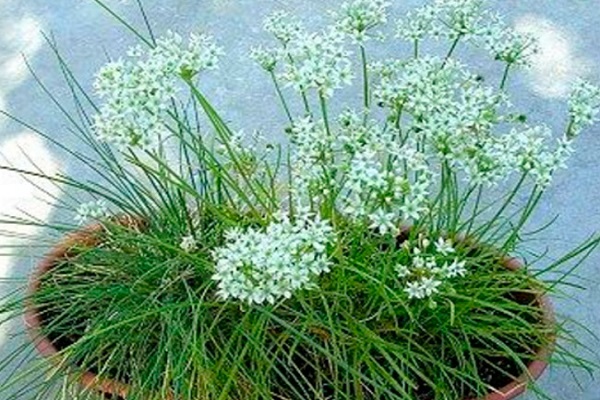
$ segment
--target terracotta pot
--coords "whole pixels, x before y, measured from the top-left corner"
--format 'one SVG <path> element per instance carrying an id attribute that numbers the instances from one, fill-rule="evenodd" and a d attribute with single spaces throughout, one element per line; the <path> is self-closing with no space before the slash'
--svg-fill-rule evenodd
<path id="1" fill-rule="evenodd" d="M 28 299 L 26 303 L 25 320 L 27 330 L 39 353 L 43 356 L 58 362 L 57 356 L 59 351 L 54 345 L 49 338 L 43 335 L 41 328 L 42 321 L 38 311 L 30 300 L 32 295 L 40 288 L 42 276 L 53 268 L 59 261 L 69 257 L 72 249 L 76 246 L 81 247 L 89 247 L 97 245 L 99 241 L 98 233 L 102 232 L 105 228 L 100 224 L 93 224 L 89 226 L 65 236 L 41 261 L 31 276 L 28 287 Z M 512 400 L 524 392 L 531 381 L 539 378 L 548 366 L 548 361 L 553 350 L 553 346 L 541 349 L 537 354 L 536 360 L 529 364 L 528 371 L 513 382 L 497 390 L 490 389 L 490 393 L 481 400 Z M 100 378 L 94 373 L 86 371 L 79 378 L 81 385 L 86 388 L 95 390 L 125 400 L 130 389 L 128 385 L 111 379 Z M 547 296 L 540 294 L 537 299 L 540 307 L 543 311 L 545 321 L 549 324 L 555 324 L 553 308 Z M 507 258 L 503 264 L 510 270 L 518 270 L 524 266 L 515 258 Z M 143 224 L 138 220 L 126 217 L 119 217 L 116 222 L 138 228 Z"/>
<path id="2" fill-rule="evenodd" d="M 518 379 L 507 385 L 499 389 L 492 391 L 481 400 L 512 400 L 525 392 L 529 383 L 539 378 L 547 368 L 554 346 L 552 345 L 548 347 L 540 349 L 536 356 L 536 360 L 529 364 L 527 373 L 522 374 Z M 550 325 L 555 324 L 555 317 L 553 308 L 549 298 L 545 295 L 540 294 L 537 298 L 537 301 L 544 314 L 544 322 Z M 507 258 L 504 263 L 507 268 L 514 271 L 523 268 L 523 264 L 516 258 Z"/>
<path id="3" fill-rule="evenodd" d="M 58 261 L 69 258 L 74 247 L 91 247 L 99 244 L 99 235 L 105 228 L 100 223 L 96 223 L 69 234 L 64 237 L 40 262 L 30 278 L 27 291 L 27 297 L 25 315 L 25 323 L 28 333 L 36 348 L 41 355 L 59 363 L 57 358 L 59 351 L 51 341 L 42 332 L 41 326 L 42 320 L 38 311 L 32 303 L 31 296 L 40 288 L 42 276 L 55 267 Z M 88 389 L 93 389 L 108 395 L 117 396 L 116 399 L 125 399 L 129 390 L 128 385 L 110 379 L 100 378 L 95 374 L 89 371 L 80 372 L 79 380 L 82 386 Z M 140 221 L 129 217 L 118 217 L 115 222 L 128 226 L 140 226 Z"/>

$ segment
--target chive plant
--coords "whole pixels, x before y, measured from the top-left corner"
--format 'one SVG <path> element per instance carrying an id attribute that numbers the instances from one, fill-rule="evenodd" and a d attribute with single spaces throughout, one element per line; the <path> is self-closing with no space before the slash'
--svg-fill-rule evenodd
<path id="1" fill-rule="evenodd" d="M 154 33 L 141 1 L 137 2 L 148 30 L 138 30 L 100 0 L 93 0 L 138 37 L 140 44 L 99 70 L 92 93 L 86 92 L 52 38 L 47 39 L 74 103 L 68 104 L 49 90 L 33 70 L 33 76 L 86 150 L 77 151 L 12 114 L 2 113 L 36 132 L 96 176 L 94 180 L 1 166 L 27 178 L 45 178 L 63 189 L 55 204 L 72 214 L 72 220 L 45 223 L 21 217 L 5 217 L 3 224 L 40 224 L 53 239 L 89 226 L 81 241 L 72 243 L 67 256 L 55 260 L 35 293 L 16 291 L 2 300 L 3 323 L 22 314 L 25 299 L 39 312 L 43 332 L 60 351 L 49 361 L 34 360 L 15 371 L 1 387 L 6 399 L 93 399 L 98 393 L 77 383 L 85 371 L 127 386 L 127 399 L 237 400 L 280 399 L 343 399 L 464 400 L 480 398 L 527 373 L 527 366 L 553 349 L 552 362 L 593 372 L 594 366 L 565 343 L 580 343 L 562 319 L 556 323 L 545 312 L 543 296 L 560 295 L 577 268 L 596 248 L 600 239 L 595 235 L 555 260 L 535 256 L 519 269 L 509 269 L 511 256 L 525 253 L 528 239 L 543 237 L 544 227 L 532 233 L 525 230 L 554 175 L 564 167 L 581 132 L 596 121 L 600 107 L 600 88 L 581 80 L 574 86 L 564 133 L 556 135 L 546 125 L 532 125 L 511 105 L 506 87 L 513 72 L 527 66 L 536 50 L 535 39 L 515 32 L 479 0 L 437 0 L 400 18 L 390 17 L 388 0 L 349 0 L 331 14 L 332 24 L 314 33 L 285 11 L 268 16 L 264 25 L 276 44 L 256 46 L 250 52 L 272 82 L 289 125 L 281 129 L 289 138 L 287 145 L 274 145 L 260 134 L 243 135 L 220 116 L 202 85 L 223 51 L 209 34 Z M 503 76 L 484 80 L 454 56 L 461 45 L 481 48 L 503 65 Z M 400 57 L 378 60 L 368 54 L 373 40 L 407 41 L 413 49 Z M 334 114 L 337 92 L 346 86 L 356 88 L 361 107 Z M 32 349 L 25 343 L 0 363 L 4 373 L 15 359 L 28 359 Z M 426 55 L 431 40 L 448 42 L 447 53 Z M 394 35 L 384 28 L 390 20 L 397 24 Z M 535 384 L 531 387 L 542 398 L 548 398 Z"/>

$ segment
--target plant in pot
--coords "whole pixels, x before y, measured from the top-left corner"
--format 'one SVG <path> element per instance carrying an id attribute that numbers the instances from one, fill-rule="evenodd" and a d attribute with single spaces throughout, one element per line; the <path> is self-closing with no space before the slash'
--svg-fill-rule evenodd
<path id="1" fill-rule="evenodd" d="M 94 174 L 95 180 L 3 167 L 27 177 L 44 178 L 65 188 L 59 205 L 72 212 L 72 221 L 42 223 L 48 233 L 63 236 L 39 261 L 27 288 L 3 300 L 4 321 L 24 314 L 28 334 L 44 358 L 16 371 L 2 386 L 4 394 L 34 375 L 42 382 L 9 398 L 107 398 L 135 400 L 170 399 L 317 399 L 494 400 L 514 398 L 529 386 L 541 394 L 534 381 L 554 357 L 591 372 L 593 366 L 561 343 L 578 339 L 555 317 L 548 299 L 598 245 L 596 235 L 554 261 L 541 256 L 519 262 L 528 240 L 544 232 L 524 230 L 555 173 L 564 167 L 582 130 L 595 121 L 600 110 L 600 89 L 579 80 L 570 99 L 565 133 L 556 135 L 544 124 L 533 124 L 510 104 L 506 86 L 514 69 L 525 67 L 536 48 L 534 39 L 514 32 L 478 0 L 436 1 L 400 18 L 394 33 L 386 28 L 390 3 L 384 0 L 352 0 L 332 13 L 333 25 L 312 33 L 285 11 L 269 15 L 263 27 L 274 36 L 274 47 L 255 47 L 250 53 L 271 79 L 288 122 L 283 143 L 261 134 L 244 135 L 218 114 L 201 86 L 206 71 L 215 68 L 222 51 L 206 34 L 177 35 L 138 31 L 98 0 L 142 41 L 125 56 L 102 67 L 95 80 L 94 95 L 86 93 L 53 41 L 49 41 L 74 101 L 72 113 L 50 90 L 45 91 L 89 151 L 79 153 L 39 130 L 41 135 Z M 454 57 L 461 45 L 486 50 L 504 71 L 498 78 L 483 78 Z M 376 39 L 409 43 L 411 50 L 401 58 L 374 60 L 367 54 Z M 334 103 L 335 95 L 345 87 L 358 88 L 347 104 Z M 30 355 L 29 345 L 13 351 L 1 364 L 5 370 L 13 359 Z M 447 54 L 426 56 L 423 50 L 448 42 Z M 4 223 L 32 223 L 20 217 Z"/>

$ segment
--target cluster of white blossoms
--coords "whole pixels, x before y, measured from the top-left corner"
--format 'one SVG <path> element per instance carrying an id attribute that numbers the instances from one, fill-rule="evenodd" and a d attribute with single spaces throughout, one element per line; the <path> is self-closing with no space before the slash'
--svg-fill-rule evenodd
<path id="1" fill-rule="evenodd" d="M 363 116 L 351 111 L 346 111 L 340 115 L 337 129 L 330 133 L 320 122 L 314 123 L 310 117 L 298 120 L 291 129 L 291 140 L 295 146 L 292 160 L 295 198 L 302 206 L 318 204 L 327 194 L 338 193 L 336 203 L 340 212 L 354 220 L 363 221 L 382 234 L 397 232 L 402 222 L 419 219 L 428 209 L 429 188 L 432 184 L 434 176 L 424 154 L 417 150 L 416 144 L 412 141 L 402 144 L 398 140 L 399 132 L 392 128 L 380 125 L 373 121 L 364 122 Z"/>
<path id="2" fill-rule="evenodd" d="M 319 195 L 327 195 L 329 186 L 335 183 L 328 180 L 335 168 L 333 156 L 334 152 L 334 136 L 326 130 L 323 124 L 317 124 L 309 116 L 295 120 L 290 132 L 290 140 L 294 146 L 292 170 L 294 181 L 293 189 L 295 197 L 301 205 L 303 201 L 307 203 L 320 201 Z"/>
<path id="3" fill-rule="evenodd" d="M 264 30 L 270 33 L 286 47 L 289 42 L 298 38 L 304 34 L 304 26 L 294 17 L 284 11 L 276 11 L 266 18 L 263 25 Z"/>
<path id="4" fill-rule="evenodd" d="M 107 204 L 104 200 L 101 199 L 80 204 L 77 209 L 75 217 L 75 221 L 80 225 L 84 224 L 90 220 L 101 220 L 111 215 L 110 214 Z"/>
<path id="5" fill-rule="evenodd" d="M 179 81 L 183 75 L 189 78 L 202 71 L 216 68 L 218 58 L 221 52 L 211 37 L 203 34 L 191 34 L 187 41 L 177 34 L 170 31 L 166 36 L 158 39 L 155 47 L 145 50 L 138 46 L 129 50 L 127 59 L 110 62 L 99 71 L 94 86 L 96 93 L 105 101 L 94 119 L 94 128 L 99 139 L 112 143 L 122 148 L 132 147 L 153 148 L 168 134 L 167 124 L 169 120 L 166 112 L 177 92 Z"/>
<path id="6" fill-rule="evenodd" d="M 600 88 L 584 80 L 578 80 L 575 85 L 574 89 L 569 100 L 569 110 L 571 121 L 571 125 L 567 134 L 569 139 L 573 138 L 578 136 L 584 128 L 593 124 L 598 121 L 598 117 L 600 113 Z"/>
<path id="7" fill-rule="evenodd" d="M 532 35 L 520 33 L 514 29 L 506 25 L 501 16 L 494 14 L 488 16 L 486 24 L 478 31 L 479 40 L 495 59 L 511 65 L 521 66 L 528 66 L 532 58 L 539 50 L 537 41 Z"/>
<path id="8" fill-rule="evenodd" d="M 406 253 L 409 262 L 398 264 L 395 268 L 398 277 L 403 281 L 405 286 L 404 291 L 410 299 L 423 299 L 430 298 L 439 292 L 442 285 L 452 279 L 467 276 L 466 260 L 459 260 L 455 255 L 456 251 L 451 240 L 440 237 L 437 241 L 433 242 L 421 234 L 415 243 L 405 242 L 403 249 Z"/>
<path id="9" fill-rule="evenodd" d="M 336 27 L 330 28 L 318 33 L 305 31 L 302 25 L 294 18 L 284 12 L 276 12 L 265 19 L 264 28 L 274 36 L 281 44 L 282 48 L 267 48 L 260 46 L 253 48 L 250 55 L 261 67 L 270 73 L 274 73 L 277 65 L 283 65 L 282 71 L 277 74 L 278 78 L 288 86 L 304 94 L 311 89 L 316 90 L 321 97 L 327 98 L 332 96 L 335 90 L 351 83 L 353 78 L 352 65 L 350 58 L 351 52 L 346 49 L 345 33 Z"/>
<path id="10" fill-rule="evenodd" d="M 505 92 L 488 87 L 476 76 L 459 63 L 451 60 L 445 62 L 436 57 L 422 57 L 405 62 L 394 60 L 376 64 L 371 67 L 380 77 L 372 93 L 380 105 L 389 109 L 392 118 L 400 118 L 400 114 L 412 116 L 408 134 L 425 146 L 424 153 L 463 171 L 468 182 L 475 184 L 495 185 L 516 173 L 528 172 L 539 186 L 547 186 L 556 170 L 563 168 L 572 151 L 571 141 L 564 138 L 552 142 L 552 133 L 545 125 L 516 127 L 504 132 L 507 123 L 514 122 L 514 117 L 508 112 L 512 109 Z M 578 122 L 572 124 L 576 129 L 586 124 L 578 121 L 589 121 L 594 111 L 594 97 L 598 108 L 598 95 L 594 96 L 594 86 L 580 84 L 571 102 L 572 118 Z"/>
<path id="11" fill-rule="evenodd" d="M 439 19 L 439 8 L 433 4 L 429 4 L 407 13 L 404 19 L 399 22 L 397 28 L 396 36 L 410 42 L 420 42 L 428 36 L 437 37 L 441 35 L 440 26 L 438 23 Z"/>
<path id="12" fill-rule="evenodd" d="M 484 48 L 497 60 L 513 65 L 529 65 L 532 56 L 537 52 L 537 42 L 533 37 L 527 34 L 522 34 L 507 25 L 499 15 L 489 12 L 483 8 L 485 0 L 438 0 L 432 4 L 428 4 L 408 13 L 406 17 L 399 22 L 397 29 L 397 37 L 417 44 L 428 37 L 435 39 L 462 40 Z"/>
<path id="13" fill-rule="evenodd" d="M 351 37 L 356 43 L 363 43 L 369 39 L 372 35 L 370 31 L 387 22 L 387 10 L 391 3 L 387 0 L 355 0 L 341 4 L 341 11 L 333 13 L 337 23 L 337 28 Z M 381 35 L 376 35 L 375 38 L 381 38 Z"/>
<path id="14" fill-rule="evenodd" d="M 257 62 L 266 72 L 272 73 L 275 69 L 281 57 L 281 53 L 280 49 L 266 48 L 263 46 L 258 46 L 251 49 L 250 56 L 253 60 Z"/>
<path id="15" fill-rule="evenodd" d="M 408 13 L 404 19 L 399 22 L 397 30 L 397 36 L 406 40 L 413 42 L 422 40 L 429 36 L 437 39 L 442 38 L 447 38 L 451 40 L 455 40 L 462 37 L 467 40 L 476 37 L 483 21 L 485 20 L 485 15 L 482 11 L 483 0 L 436 0 L 434 3 L 425 5 Z"/>
<path id="16" fill-rule="evenodd" d="M 347 180 L 344 185 L 345 195 L 342 201 L 342 212 L 355 218 L 365 217 L 370 221 L 371 227 L 383 234 L 390 232 L 396 233 L 402 221 L 418 220 L 427 209 L 429 189 L 432 183 L 432 176 L 427 163 L 422 154 L 416 151 L 414 144 L 410 143 L 404 146 L 395 145 L 383 151 L 379 152 L 367 149 L 363 149 L 352 157 L 346 176 Z"/>
<path id="17" fill-rule="evenodd" d="M 279 300 L 289 298 L 296 291 L 313 287 L 315 278 L 324 273 L 329 272 L 330 264 L 326 249 L 333 239 L 333 229 L 329 223 L 309 214 L 305 213 L 292 221 L 284 217 L 268 225 L 265 229 L 232 229 L 226 233 L 226 243 L 213 251 L 216 271 L 212 278 L 218 285 L 217 295 L 223 300 L 234 299 L 251 304 L 274 303 Z"/>
<path id="18" fill-rule="evenodd" d="M 481 23 L 487 15 L 481 10 L 485 0 L 436 0 L 435 5 L 439 10 L 439 17 L 441 26 L 439 29 L 443 35 L 448 37 L 449 39 L 454 40 L 459 37 L 463 37 L 470 39 L 477 34 Z"/>
<path id="19" fill-rule="evenodd" d="M 350 59 L 350 53 L 346 48 L 344 36 L 338 29 L 330 29 L 319 33 L 308 33 L 290 42 L 286 50 L 288 56 L 284 71 L 280 74 L 280 78 L 289 86 L 300 92 L 305 92 L 309 89 L 315 89 L 322 97 L 327 98 L 332 96 L 335 90 L 351 83 L 353 78 L 352 65 Z"/>
<path id="20" fill-rule="evenodd" d="M 410 113 L 416 118 L 436 112 L 441 112 L 457 101 L 454 94 L 463 87 L 470 87 L 465 84 L 476 79 L 460 63 L 451 60 L 445 63 L 440 58 L 434 57 L 422 57 L 417 59 L 412 59 L 407 61 L 393 60 L 373 63 L 370 68 L 381 78 L 373 88 L 373 95 L 376 102 L 394 112 L 401 110 Z"/>
<path id="21" fill-rule="evenodd" d="M 417 149 L 416 143 L 410 140 L 403 144 L 398 141 L 399 131 L 389 128 L 385 128 L 373 122 L 365 125 L 358 114 L 347 112 L 341 116 L 341 128 L 337 135 L 341 155 L 340 168 L 343 173 L 340 206 L 343 213 L 356 219 L 366 218 L 372 228 L 383 234 L 390 233 L 396 234 L 402 222 L 417 220 L 428 210 L 429 189 L 433 182 L 433 175 L 425 155 Z"/>

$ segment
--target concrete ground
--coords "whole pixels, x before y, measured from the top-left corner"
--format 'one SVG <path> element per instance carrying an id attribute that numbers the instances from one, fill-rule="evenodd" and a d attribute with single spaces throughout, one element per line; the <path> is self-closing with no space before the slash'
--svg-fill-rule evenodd
<path id="1" fill-rule="evenodd" d="M 1 0 L 0 5 L 0 108 L 10 110 L 74 149 L 80 146 L 65 133 L 65 124 L 45 99 L 26 69 L 22 59 L 23 54 L 55 94 L 64 98 L 66 91 L 41 32 L 53 35 L 75 72 L 87 85 L 91 84 L 93 74 L 106 60 L 106 54 L 118 56 L 135 40 L 91 0 Z M 150 18 L 158 34 L 172 28 L 183 33 L 196 29 L 212 33 L 227 51 L 220 70 L 205 80 L 205 91 L 227 118 L 248 131 L 257 128 L 273 132 L 283 120 L 269 81 L 246 56 L 249 47 L 258 40 L 266 38 L 261 29 L 261 19 L 272 10 L 285 9 L 297 13 L 310 25 L 323 24 L 322 10 L 336 7 L 340 0 L 145 0 Z M 566 109 L 563 103 L 571 82 L 579 75 L 600 83 L 600 0 L 497 0 L 490 2 L 521 30 L 529 31 L 539 37 L 542 49 L 531 70 L 514 77 L 509 84 L 515 103 L 539 122 L 545 122 L 558 131 L 563 129 Z M 559 219 L 548 232 L 543 246 L 549 246 L 552 254 L 558 254 L 597 231 L 600 226 L 600 125 L 581 138 L 569 169 L 560 173 L 538 211 L 537 222 L 559 214 Z M 78 167 L 30 131 L 0 117 L 0 153 L 17 166 L 28 167 L 32 158 L 48 173 L 63 172 L 76 173 Z M 558 312 L 576 320 L 592 332 L 600 333 L 600 288 L 600 251 L 581 267 L 579 274 L 588 291 L 571 291 L 574 300 L 555 300 Z M 39 200 L 37 191 L 21 179 L 5 172 L 0 172 L 0 213 L 13 213 L 20 209 L 33 213 L 42 220 L 55 216 L 54 204 Z M 567 368 L 559 366 L 545 374 L 540 384 L 554 400 L 600 400 L 600 383 L 582 375 L 572 376 Z M 33 259 L 17 260 L 13 257 L 1 257 L 0 262 L 0 277 L 24 277 L 32 267 Z M 17 320 L 12 328 L 0 329 L 0 359 L 23 339 L 11 335 L 22 327 Z M 135 1 L 106 0 L 139 27 L 143 23 L 136 12 Z M 424 0 L 394 0 L 397 16 Z M 600 343 L 579 330 L 580 341 L 596 349 Z M 22 244 L 24 240 L 3 238 L 1 245 Z M 18 233 L 29 238 L 37 233 L 34 228 L 23 229 Z M 399 51 L 396 47 L 379 50 L 382 55 Z M 10 290 L 11 285 L 0 285 L 0 296 Z M 56 187 L 45 186 L 50 193 L 60 193 Z M 474 69 L 484 71 L 489 70 L 475 62 Z M 593 361 L 600 362 L 597 355 L 591 355 Z M 20 149 L 26 149 L 27 158 Z"/>

